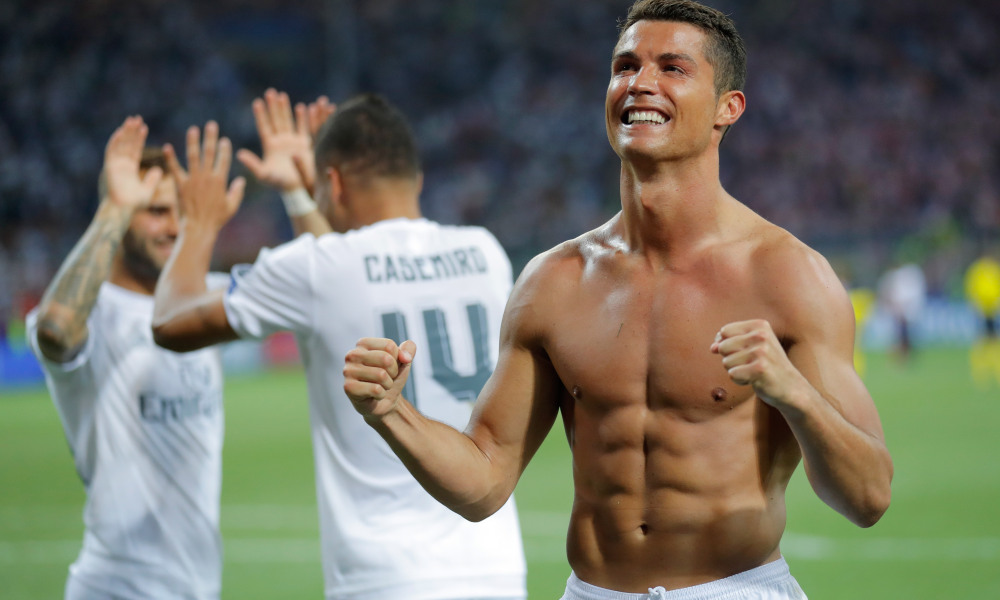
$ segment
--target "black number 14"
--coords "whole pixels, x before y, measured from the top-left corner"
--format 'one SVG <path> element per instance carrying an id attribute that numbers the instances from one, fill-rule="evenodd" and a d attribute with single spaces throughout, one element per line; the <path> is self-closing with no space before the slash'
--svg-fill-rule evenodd
<path id="1" fill-rule="evenodd" d="M 489 360 L 487 319 L 485 307 L 481 304 L 477 303 L 465 306 L 470 328 L 475 362 L 475 372 L 470 375 L 461 375 L 454 369 L 454 361 L 448 328 L 443 311 L 435 308 L 422 311 L 423 322 L 427 335 L 429 355 L 433 378 L 459 401 L 473 402 L 492 372 Z M 405 315 L 399 312 L 383 313 L 381 317 L 385 337 L 392 339 L 399 343 L 409 338 Z M 414 378 L 411 374 L 404 388 L 404 397 L 416 406 L 418 405 Z"/>

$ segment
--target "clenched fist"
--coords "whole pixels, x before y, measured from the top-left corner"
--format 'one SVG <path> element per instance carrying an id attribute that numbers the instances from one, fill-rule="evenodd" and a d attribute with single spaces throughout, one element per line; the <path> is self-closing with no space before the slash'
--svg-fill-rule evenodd
<path id="1" fill-rule="evenodd" d="M 358 412 L 368 419 L 379 419 L 395 410 L 409 375 L 410 369 L 416 349 L 415 342 L 407 341 L 400 345 L 389 339 L 381 338 L 363 338 L 357 342 L 357 346 L 346 355 L 343 373 L 345 379 L 344 390 Z"/>

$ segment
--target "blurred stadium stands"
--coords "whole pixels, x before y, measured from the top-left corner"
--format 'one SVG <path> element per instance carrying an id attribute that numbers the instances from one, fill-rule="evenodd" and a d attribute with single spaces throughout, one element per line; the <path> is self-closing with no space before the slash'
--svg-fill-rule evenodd
<path id="1" fill-rule="evenodd" d="M 237 147 L 259 149 L 249 102 L 271 85 L 305 101 L 327 93 L 335 102 L 359 91 L 380 91 L 401 107 L 415 125 L 425 161 L 425 214 L 440 221 L 483 224 L 495 232 L 519 269 L 531 256 L 606 220 L 618 207 L 618 160 L 607 144 L 602 118 L 610 53 L 629 0 L 408 1 L 120 0 L 10 0 L 0 3 L 0 341 L 0 346 L 17 347 L 18 322 L 40 295 L 96 208 L 95 183 L 107 135 L 128 114 L 142 114 L 151 125 L 151 141 L 181 143 L 185 127 L 215 118 Z M 904 261 L 922 265 L 934 304 L 962 313 L 961 280 L 965 267 L 989 244 L 1000 240 L 1000 49 L 1000 4 L 994 1 L 864 0 L 708 0 L 735 18 L 749 49 L 748 111 L 722 144 L 722 180 L 731 194 L 825 253 L 850 286 L 874 287 L 885 269 Z M 278 244 L 292 235 L 279 201 L 268 191 L 252 184 L 240 215 L 226 228 L 217 249 L 217 269 L 252 260 L 261 246 Z"/>

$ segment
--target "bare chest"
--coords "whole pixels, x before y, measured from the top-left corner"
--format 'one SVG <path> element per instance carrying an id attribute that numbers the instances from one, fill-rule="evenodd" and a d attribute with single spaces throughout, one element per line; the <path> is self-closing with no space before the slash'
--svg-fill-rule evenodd
<path id="1" fill-rule="evenodd" d="M 698 274 L 648 277 L 602 278 L 581 281 L 581 287 L 557 316 L 548 338 L 549 354 L 557 373 L 572 397 L 598 412 L 639 405 L 654 409 L 678 410 L 686 418 L 700 420 L 718 412 L 730 410 L 754 396 L 750 387 L 737 385 L 731 381 L 719 355 L 712 353 L 710 347 L 719 329 L 727 323 L 754 318 L 769 318 L 767 307 L 753 296 L 751 289 L 742 282 Z"/>

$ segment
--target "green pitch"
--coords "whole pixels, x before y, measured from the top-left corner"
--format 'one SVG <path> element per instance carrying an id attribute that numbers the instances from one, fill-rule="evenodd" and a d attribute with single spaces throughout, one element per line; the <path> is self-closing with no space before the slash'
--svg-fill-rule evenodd
<path id="1" fill-rule="evenodd" d="M 868 356 L 866 379 L 879 405 L 896 468 L 893 504 L 881 522 L 869 530 L 858 529 L 821 503 L 810 491 L 800 468 L 789 489 L 788 530 L 782 547 L 794 573 L 812 600 L 869 599 L 1000 599 L 1000 388 L 977 389 L 969 377 L 966 349 L 937 349 L 925 351 L 904 367 L 881 355 Z M 298 372 L 275 372 L 256 376 L 231 377 L 228 382 L 222 520 L 226 551 L 223 598 L 236 600 L 322 598 L 317 521 L 304 381 Z M 44 390 L 0 391 L 0 597 L 21 600 L 61 598 L 66 569 L 80 548 L 82 495 L 55 411 Z M 563 544 L 571 499 L 570 458 L 559 422 L 516 488 L 529 566 L 529 595 L 537 600 L 558 599 L 569 572 Z"/>

